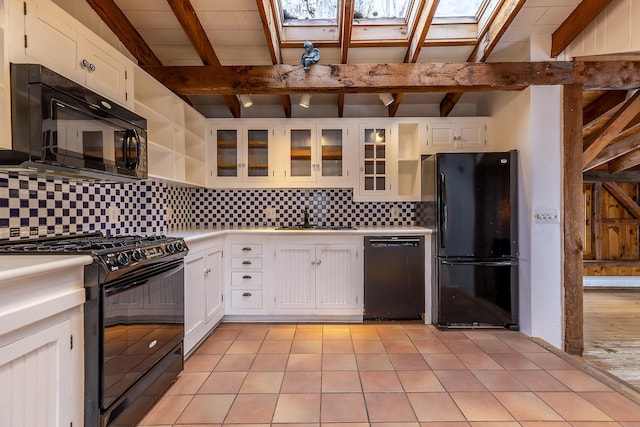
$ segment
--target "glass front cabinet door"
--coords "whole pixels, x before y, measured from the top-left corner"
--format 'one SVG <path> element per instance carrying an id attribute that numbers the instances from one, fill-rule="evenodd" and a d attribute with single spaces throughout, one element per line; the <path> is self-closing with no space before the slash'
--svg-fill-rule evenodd
<path id="1" fill-rule="evenodd" d="M 286 137 L 288 153 L 285 171 L 285 178 L 291 182 L 338 183 L 346 181 L 348 175 L 344 153 L 344 144 L 347 134 L 347 130 L 341 126 L 324 126 L 318 125 L 317 127 L 289 126 L 286 130 Z"/>
<path id="2" fill-rule="evenodd" d="M 208 146 L 213 150 L 208 185 L 214 186 L 226 183 L 238 184 L 239 182 L 254 183 L 263 181 L 268 182 L 273 180 L 272 142 L 273 128 L 257 126 L 246 127 L 242 126 L 229 126 L 211 129 L 209 136 L 211 140 Z"/>
<path id="3" fill-rule="evenodd" d="M 388 128 L 366 127 L 361 127 L 361 132 L 360 151 L 361 155 L 360 178 L 360 193 L 372 196 L 377 195 L 385 195 L 390 193 L 389 160 L 389 151 L 390 131 Z"/>

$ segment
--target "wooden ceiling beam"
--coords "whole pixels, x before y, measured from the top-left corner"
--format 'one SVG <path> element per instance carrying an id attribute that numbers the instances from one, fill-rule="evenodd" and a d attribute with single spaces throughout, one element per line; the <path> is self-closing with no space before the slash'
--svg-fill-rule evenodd
<path id="1" fill-rule="evenodd" d="M 205 66 L 211 66 L 215 68 L 220 68 L 221 64 L 214 50 L 204 29 L 201 24 L 193 7 L 189 0 L 167 0 L 167 1 L 186 34 Z M 239 101 L 235 95 L 223 95 L 223 100 L 235 119 L 241 117 L 241 109 Z"/>
<path id="2" fill-rule="evenodd" d="M 354 0 L 344 0 L 343 6 L 340 19 L 341 23 L 341 38 L 340 36 L 341 63 L 345 65 L 348 61 L 348 53 L 351 42 L 355 9 Z M 338 117 L 343 117 L 344 113 L 345 94 L 341 93 L 338 98 Z"/>
<path id="3" fill-rule="evenodd" d="M 91 7 L 108 27 L 118 38 L 129 52 L 133 55 L 141 67 L 153 66 L 155 67 L 162 66 L 162 63 L 142 37 L 124 14 L 118 7 L 113 0 L 86 0 Z"/>
<path id="4" fill-rule="evenodd" d="M 506 0 L 501 6 L 499 11 L 495 14 L 491 22 L 484 33 L 479 37 L 475 47 L 468 59 L 469 62 L 485 62 L 493 51 L 513 20 L 527 0 Z M 463 93 L 447 93 L 440 104 L 440 116 L 445 117 L 449 115 L 461 97 Z"/>
<path id="5" fill-rule="evenodd" d="M 593 142 L 584 150 L 583 159 L 583 169 L 587 167 L 618 135 L 640 112 L 640 91 L 638 91 L 628 99 L 624 104 L 607 122 L 598 132 L 593 135 Z"/>
<path id="6" fill-rule="evenodd" d="M 261 19 L 267 45 L 268 47 L 273 65 L 282 63 L 282 54 L 279 46 L 280 42 L 278 32 L 277 24 L 273 5 L 271 0 L 256 0 L 258 9 Z M 292 107 L 291 100 L 289 95 L 281 95 L 281 102 L 286 119 L 292 117 Z"/>
<path id="7" fill-rule="evenodd" d="M 596 62 L 553 61 L 547 62 L 474 63 L 386 64 L 349 64 L 327 65 L 318 64 L 305 72 L 301 65 L 239 66 L 215 68 L 198 66 L 149 67 L 147 71 L 172 90 L 186 95 L 203 94 L 230 95 L 240 93 L 269 94 L 318 93 L 356 93 L 405 92 L 419 93 L 481 91 L 498 91 L 521 90 L 533 85 L 561 85 L 579 83 L 587 90 L 597 87 L 629 88 L 640 87 L 640 62 L 620 61 Z"/>
<path id="8" fill-rule="evenodd" d="M 613 0 L 583 0 L 578 5 L 561 25 L 556 29 L 552 35 L 552 42 L 550 56 L 554 58 L 564 51 L 569 44 L 606 8 Z"/>
<path id="9" fill-rule="evenodd" d="M 637 132 L 626 137 L 620 140 L 617 140 L 608 145 L 590 162 L 588 166 L 583 169 L 583 173 L 594 169 L 613 160 L 618 157 L 622 156 L 635 149 L 640 145 L 640 132 Z"/>
<path id="10" fill-rule="evenodd" d="M 191 42 L 192 45 L 198 54 L 204 65 L 208 65 L 218 67 L 222 66 L 212 46 L 204 29 L 201 24 L 193 7 L 189 0 L 166 0 L 177 19 Z"/>
<path id="11" fill-rule="evenodd" d="M 585 126 L 601 117 L 625 101 L 627 95 L 627 91 L 619 90 L 610 90 L 612 91 L 607 91 L 588 105 L 584 107 L 583 118 L 583 124 Z"/>
<path id="12" fill-rule="evenodd" d="M 610 173 L 615 174 L 624 171 L 628 170 L 639 165 L 640 165 L 640 149 L 635 149 L 621 156 L 614 159 L 608 163 L 608 168 Z"/>
<path id="13" fill-rule="evenodd" d="M 431 26 L 439 0 L 422 0 L 420 5 L 416 23 L 411 32 L 409 39 L 409 46 L 405 55 L 404 63 L 416 63 L 426 39 L 427 34 Z M 397 111 L 402 101 L 403 97 L 403 93 L 393 93 L 394 101 L 388 108 L 388 117 L 394 117 L 397 113 Z"/>

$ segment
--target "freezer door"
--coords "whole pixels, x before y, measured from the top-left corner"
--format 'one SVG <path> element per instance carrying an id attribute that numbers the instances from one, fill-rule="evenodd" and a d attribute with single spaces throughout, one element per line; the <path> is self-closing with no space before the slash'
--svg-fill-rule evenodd
<path id="1" fill-rule="evenodd" d="M 453 262 L 446 260 L 438 259 L 437 273 L 436 318 L 439 327 L 449 327 L 483 325 L 502 326 L 517 330 L 518 318 L 518 267 L 517 262 L 501 261 L 475 261 Z"/>
<path id="2" fill-rule="evenodd" d="M 479 258 L 512 257 L 517 256 L 517 199 L 516 194 L 515 151 L 504 153 L 450 153 L 437 155 L 436 180 L 438 202 L 436 211 L 438 228 L 438 236 L 437 255 L 443 257 L 468 257 Z"/>

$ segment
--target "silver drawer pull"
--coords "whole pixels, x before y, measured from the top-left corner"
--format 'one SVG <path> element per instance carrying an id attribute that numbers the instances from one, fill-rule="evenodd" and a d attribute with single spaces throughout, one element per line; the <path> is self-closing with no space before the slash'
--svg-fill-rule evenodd
<path id="1" fill-rule="evenodd" d="M 248 297 L 252 296 L 252 294 L 248 292 L 246 292 L 241 295 L 244 297 Z"/>
<path id="2" fill-rule="evenodd" d="M 244 279 L 250 279 L 253 277 L 250 275 L 245 275 L 241 277 Z"/>
<path id="3" fill-rule="evenodd" d="M 247 260 L 246 260 L 241 263 L 244 265 L 251 265 L 252 263 L 251 261 Z"/>
<path id="4" fill-rule="evenodd" d="M 242 250 L 243 251 L 247 252 L 252 250 L 252 248 L 250 247 L 243 247 Z"/>

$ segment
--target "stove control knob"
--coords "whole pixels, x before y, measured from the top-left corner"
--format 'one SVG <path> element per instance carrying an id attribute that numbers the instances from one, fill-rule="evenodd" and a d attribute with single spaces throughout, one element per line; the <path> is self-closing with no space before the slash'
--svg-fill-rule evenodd
<path id="1" fill-rule="evenodd" d="M 175 241 L 175 247 L 177 252 L 179 252 L 183 250 L 184 249 L 183 245 L 181 241 L 177 241 L 176 243 Z"/>
<path id="2" fill-rule="evenodd" d="M 174 244 L 172 243 L 167 243 L 166 245 L 166 249 L 168 253 L 172 253 L 176 252 L 176 248 Z"/>
<path id="3" fill-rule="evenodd" d="M 135 249 L 131 254 L 131 259 L 132 257 L 133 261 L 138 262 L 142 260 L 143 258 L 143 254 L 141 250 L 139 249 Z"/>
<path id="4" fill-rule="evenodd" d="M 124 252 L 117 255 L 117 260 L 119 264 L 124 266 L 128 264 L 130 260 L 129 256 L 125 253 Z"/>

